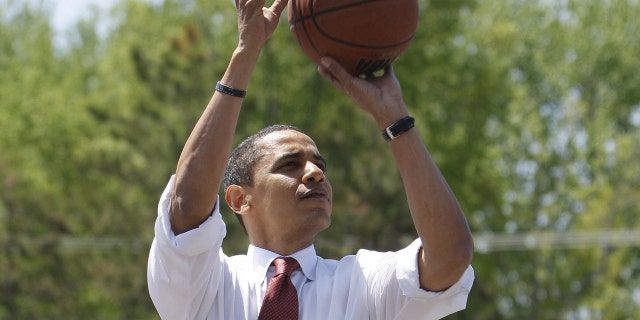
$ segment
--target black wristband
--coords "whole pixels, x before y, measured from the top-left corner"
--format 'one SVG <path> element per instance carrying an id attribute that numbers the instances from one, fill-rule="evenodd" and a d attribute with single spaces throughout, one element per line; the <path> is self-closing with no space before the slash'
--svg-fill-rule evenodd
<path id="1" fill-rule="evenodd" d="M 218 81 L 216 85 L 216 91 L 225 94 L 232 96 L 241 98 L 245 97 L 246 93 L 247 93 L 246 90 L 242 90 L 233 88 L 225 85 Z"/>
<path id="2" fill-rule="evenodd" d="M 390 141 L 395 139 L 405 132 L 409 130 L 414 127 L 415 121 L 414 117 L 408 116 L 403 118 L 392 124 L 380 132 L 385 140 L 386 141 Z"/>

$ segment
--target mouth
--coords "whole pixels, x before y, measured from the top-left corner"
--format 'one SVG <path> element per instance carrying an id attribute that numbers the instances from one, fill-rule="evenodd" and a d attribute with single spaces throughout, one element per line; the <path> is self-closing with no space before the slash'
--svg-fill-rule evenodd
<path id="1" fill-rule="evenodd" d="M 316 198 L 323 199 L 328 199 L 327 194 L 324 190 L 318 189 L 311 189 L 303 194 L 303 195 L 299 198 L 304 200 L 307 199 L 312 199 Z"/>

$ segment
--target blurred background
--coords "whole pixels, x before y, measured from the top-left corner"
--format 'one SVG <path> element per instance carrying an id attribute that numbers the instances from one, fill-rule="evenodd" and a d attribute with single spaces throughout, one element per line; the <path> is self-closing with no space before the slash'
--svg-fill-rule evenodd
<path id="1" fill-rule="evenodd" d="M 466 310 L 447 319 L 640 319 L 640 71 L 640 0 L 420 0 L 420 26 L 412 44 L 393 66 L 404 88 L 404 97 L 426 143 L 464 209 L 474 235 L 476 280 Z M 0 0 L 0 319 L 158 319 L 146 289 L 146 265 L 159 196 L 173 171 L 183 144 L 225 68 L 237 40 L 235 10 L 231 0 L 187 0 L 31 1 Z M 264 49 L 252 78 L 237 134 L 237 141 L 271 123 L 292 123 L 312 134 L 327 159 L 335 196 L 332 227 L 318 238 L 317 249 L 325 257 L 336 258 L 363 248 L 394 251 L 416 238 L 397 169 L 372 120 L 326 83 L 295 44 L 284 16 L 278 30 Z M 223 248 L 230 255 L 246 252 L 247 239 L 229 210 L 223 212 L 230 231 Z"/>

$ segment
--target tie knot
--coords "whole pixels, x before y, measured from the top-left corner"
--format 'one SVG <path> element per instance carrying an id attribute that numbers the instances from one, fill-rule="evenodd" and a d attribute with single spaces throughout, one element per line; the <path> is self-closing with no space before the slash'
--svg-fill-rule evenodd
<path id="1" fill-rule="evenodd" d="M 273 263 L 276 268 L 276 275 L 279 274 L 285 274 L 289 276 L 299 267 L 299 264 L 297 260 L 291 257 L 277 257 L 273 262 Z"/>

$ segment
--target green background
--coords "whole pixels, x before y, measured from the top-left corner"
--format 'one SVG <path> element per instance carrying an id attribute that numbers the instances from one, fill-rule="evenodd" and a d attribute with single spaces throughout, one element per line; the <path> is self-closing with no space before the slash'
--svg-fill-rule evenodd
<path id="1" fill-rule="evenodd" d="M 465 310 L 447 319 L 640 319 L 640 258 L 638 225 L 640 190 L 640 3 L 636 0 L 570 0 L 558 1 L 476 0 L 420 0 L 420 24 L 412 45 L 394 64 L 406 101 L 425 142 L 460 201 L 476 239 L 476 280 Z M 158 319 L 146 288 L 146 265 L 159 196 L 173 171 L 183 144 L 223 72 L 237 41 L 235 11 L 230 1 L 120 1 L 108 10 L 96 9 L 64 33 L 65 45 L 55 45 L 50 2 L 1 0 L 0 11 L 0 319 Z M 316 66 L 298 50 L 284 17 L 277 31 L 264 48 L 249 87 L 237 135 L 237 141 L 270 123 L 288 123 L 301 127 L 313 136 L 327 159 L 335 196 L 332 227 L 320 235 L 316 247 L 324 257 L 335 258 L 362 248 L 396 250 L 416 238 L 397 170 L 372 120 L 317 74 Z M 225 209 L 224 216 L 230 230 L 223 249 L 229 255 L 245 252 L 247 241 L 234 217 Z M 99 25 L 109 26 L 104 34 L 97 32 Z"/>

